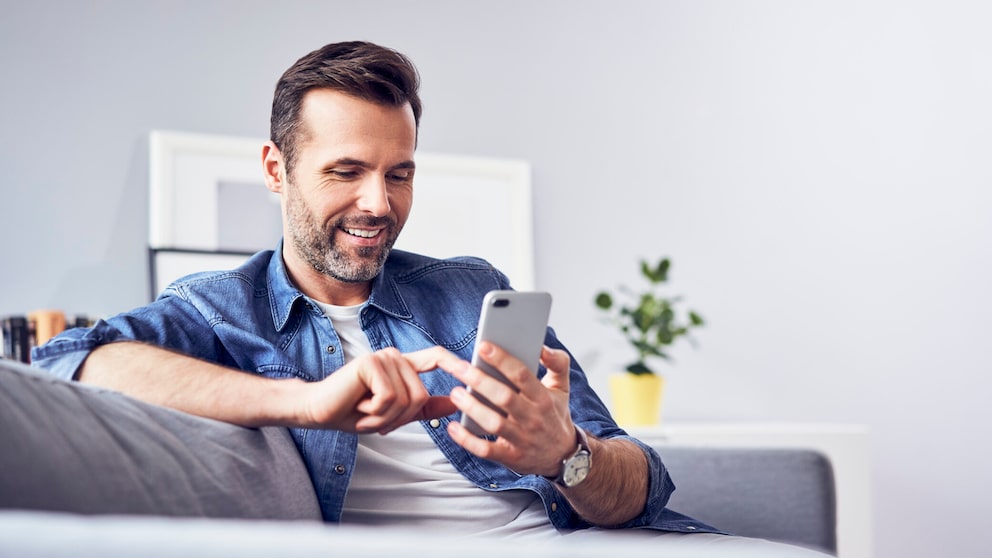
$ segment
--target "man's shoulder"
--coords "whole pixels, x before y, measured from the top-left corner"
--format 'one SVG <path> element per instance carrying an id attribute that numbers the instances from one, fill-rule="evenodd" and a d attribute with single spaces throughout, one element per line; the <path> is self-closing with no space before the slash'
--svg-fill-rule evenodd
<path id="1" fill-rule="evenodd" d="M 479 301 L 484 294 L 492 290 L 511 288 L 508 277 L 488 261 L 482 258 L 470 256 L 439 258 L 398 250 L 394 250 L 390 255 L 379 279 L 381 283 L 372 290 L 381 292 L 382 287 L 394 289 L 409 296 L 425 296 L 435 301 L 441 298 L 451 298 L 462 299 L 466 297 L 474 304 Z"/>
<path id="2" fill-rule="evenodd" d="M 428 277 L 441 279 L 445 276 L 452 274 L 464 273 L 472 275 L 479 275 L 499 279 L 502 275 L 493 265 L 483 258 L 471 256 L 462 256 L 446 258 L 438 258 L 416 253 L 399 250 L 392 250 L 386 262 L 384 273 L 389 279 L 403 283 L 415 281 Z"/>
<path id="3" fill-rule="evenodd" d="M 434 258 L 402 251 L 393 251 L 373 291 L 371 303 L 391 315 L 415 325 L 429 336 L 433 342 L 454 351 L 466 347 L 473 339 L 483 297 L 489 291 L 509 288 L 507 277 L 486 260 L 474 257 Z"/>
<path id="4" fill-rule="evenodd" d="M 251 255 L 246 261 L 234 268 L 223 270 L 205 270 L 186 275 L 172 282 L 163 294 L 177 293 L 185 298 L 191 295 L 206 296 L 218 295 L 229 296 L 237 292 L 253 293 L 259 289 L 263 289 L 266 283 L 268 268 L 274 252 L 270 250 L 266 250 Z"/>

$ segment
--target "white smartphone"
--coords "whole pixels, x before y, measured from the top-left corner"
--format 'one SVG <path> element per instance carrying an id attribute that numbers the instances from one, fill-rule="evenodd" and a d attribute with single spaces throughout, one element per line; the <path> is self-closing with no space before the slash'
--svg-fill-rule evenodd
<path id="1" fill-rule="evenodd" d="M 515 389 L 517 388 L 499 371 L 480 358 L 478 354 L 479 342 L 485 340 L 499 346 L 523 362 L 528 368 L 536 373 L 548 323 L 552 299 L 548 292 L 522 292 L 507 290 L 490 291 L 484 298 L 477 332 L 475 348 L 473 352 L 472 365 Z M 463 414 L 461 422 L 469 431 L 479 436 L 484 436 L 488 434 L 471 418 Z M 469 391 L 480 401 L 501 413 L 506 414 L 479 393 L 474 393 L 470 387 Z"/>

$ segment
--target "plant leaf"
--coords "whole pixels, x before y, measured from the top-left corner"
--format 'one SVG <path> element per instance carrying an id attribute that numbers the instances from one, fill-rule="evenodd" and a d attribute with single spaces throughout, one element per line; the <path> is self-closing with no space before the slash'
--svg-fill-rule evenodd
<path id="1" fill-rule="evenodd" d="M 656 275 L 661 283 L 668 280 L 668 274 L 671 264 L 670 258 L 664 258 L 659 261 L 656 270 Z"/>

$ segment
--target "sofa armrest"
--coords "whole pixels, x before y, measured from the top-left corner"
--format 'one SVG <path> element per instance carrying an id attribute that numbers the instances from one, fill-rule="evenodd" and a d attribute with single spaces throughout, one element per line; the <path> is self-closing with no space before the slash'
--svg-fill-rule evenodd
<path id="1" fill-rule="evenodd" d="M 307 471 L 287 429 L 271 427 L 251 429 L 206 419 L 138 401 L 115 392 L 81 384 L 67 382 L 21 364 L 0 359 L 0 508 L 96 514 L 131 514 L 198 517 L 320 520 L 321 516 Z"/>
<path id="2" fill-rule="evenodd" d="M 829 459 L 818 451 L 792 448 L 730 448 L 696 447 L 663 445 L 656 446 L 677 488 L 669 502 L 670 508 L 734 534 L 795 544 L 837 554 L 835 489 L 832 469 Z"/>

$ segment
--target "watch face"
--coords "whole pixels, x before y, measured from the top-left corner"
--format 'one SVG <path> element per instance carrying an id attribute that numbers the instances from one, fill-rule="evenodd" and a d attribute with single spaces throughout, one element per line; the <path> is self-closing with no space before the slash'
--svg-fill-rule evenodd
<path id="1" fill-rule="evenodd" d="M 590 456 L 588 452 L 583 451 L 574 456 L 568 462 L 565 467 L 562 477 L 563 484 L 567 487 L 572 487 L 577 485 L 583 481 L 589 473 L 590 467 Z"/>

